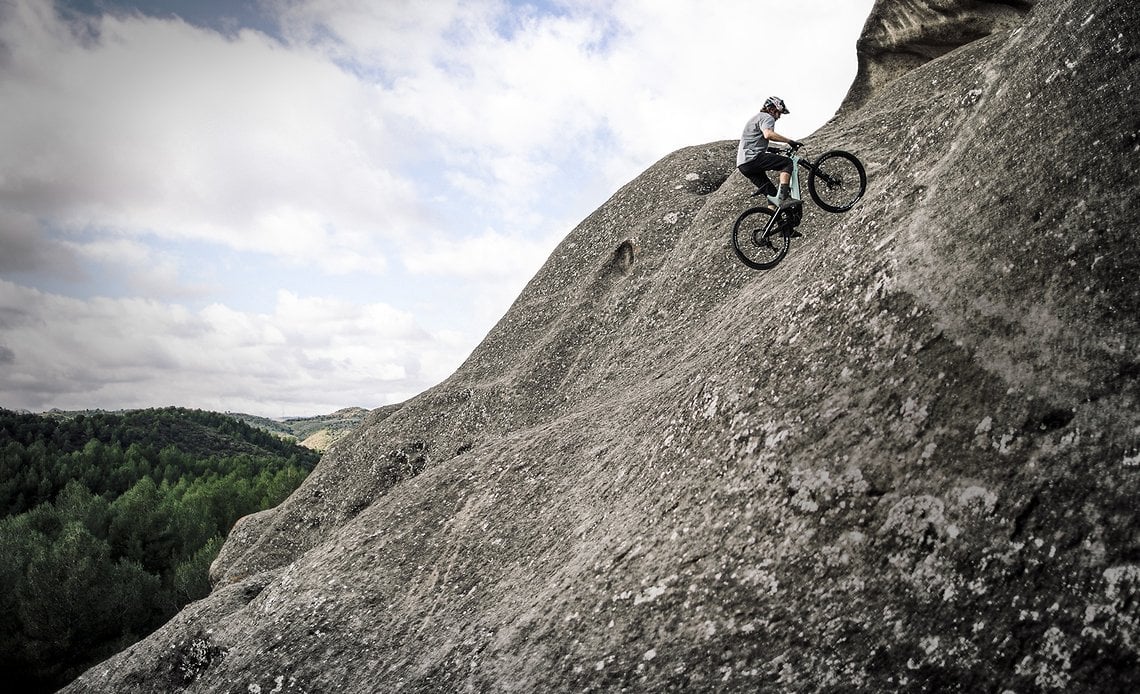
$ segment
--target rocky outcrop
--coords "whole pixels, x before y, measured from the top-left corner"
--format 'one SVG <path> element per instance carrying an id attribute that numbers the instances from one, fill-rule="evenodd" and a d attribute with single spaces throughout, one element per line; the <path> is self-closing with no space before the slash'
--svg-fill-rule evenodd
<path id="1" fill-rule="evenodd" d="M 733 170 L 733 141 L 676 151 L 630 183 L 572 231 L 469 360 L 450 379 L 399 407 L 379 411 L 331 449 L 303 486 L 279 508 L 239 522 L 215 567 L 216 589 L 153 635 L 84 675 L 72 692 L 833 691 L 1134 691 L 1140 682 L 1140 538 L 1135 502 L 1140 486 L 1140 348 L 1136 193 L 1140 168 L 1140 48 L 1125 27 L 1140 26 L 1140 8 L 1122 0 L 1040 0 L 1018 25 L 966 43 L 886 82 L 807 140 L 810 151 L 849 148 L 869 165 L 870 192 L 855 210 L 839 217 L 810 208 L 788 258 L 772 272 L 756 273 L 737 263 L 728 244 L 732 220 L 749 202 L 750 185 Z"/>
<path id="2" fill-rule="evenodd" d="M 868 18 L 856 47 L 858 62 L 857 75 L 844 102 L 844 113 L 859 107 L 880 92 L 881 88 L 919 66 L 966 44 L 995 33 L 1005 33 L 1020 25 L 1025 14 L 1038 0 L 895 0 L 891 2 L 877 2 Z"/>

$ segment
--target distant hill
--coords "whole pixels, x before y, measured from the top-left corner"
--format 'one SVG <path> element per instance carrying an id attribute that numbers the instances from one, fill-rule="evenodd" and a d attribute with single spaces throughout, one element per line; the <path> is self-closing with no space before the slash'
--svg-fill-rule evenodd
<path id="1" fill-rule="evenodd" d="M 358 407 L 347 407 L 325 415 L 279 419 L 273 419 L 238 413 L 227 412 L 227 415 L 252 426 L 298 442 L 301 446 L 322 452 L 361 423 L 370 410 Z"/>
<path id="2" fill-rule="evenodd" d="M 66 411 L 55 409 L 37 415 L 2 410 L 6 421 L 17 422 L 22 431 L 38 430 L 38 436 L 49 439 L 60 452 L 67 453 L 81 449 L 91 440 L 127 448 L 136 442 L 158 448 L 172 446 L 189 455 L 288 455 L 291 448 L 287 429 L 281 432 L 243 420 L 243 416 L 175 407 L 114 411 L 98 410 Z M 10 437 L 6 429 L 0 436 L 0 444 Z M 264 430 L 278 435 L 274 437 L 264 436 Z M 248 424 L 249 429 L 239 426 L 238 422 Z"/>
<path id="3" fill-rule="evenodd" d="M 226 417 L 240 421 L 254 428 L 274 434 L 281 438 L 319 452 L 325 451 L 333 444 L 361 423 L 370 410 L 359 407 L 346 407 L 329 414 L 301 417 L 292 417 L 277 419 L 242 413 L 232 412 L 219 413 Z M 44 417 L 58 419 L 73 419 L 79 416 L 89 416 L 101 414 L 123 414 L 125 411 L 111 411 L 94 409 L 69 411 L 54 409 L 39 414 Z"/>

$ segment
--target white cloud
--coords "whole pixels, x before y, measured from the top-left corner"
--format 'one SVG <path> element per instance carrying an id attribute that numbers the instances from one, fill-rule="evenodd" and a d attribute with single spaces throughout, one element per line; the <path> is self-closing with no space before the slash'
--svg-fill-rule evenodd
<path id="1" fill-rule="evenodd" d="M 340 0 L 309 0 L 289 4 L 285 22 L 291 40 L 381 78 L 386 112 L 415 124 L 407 133 L 420 144 L 425 157 L 439 164 L 447 184 L 488 208 L 491 220 L 512 220 L 518 209 L 544 208 L 554 196 L 582 216 L 643 168 L 678 147 L 734 137 L 767 95 L 778 92 L 793 104 L 795 115 L 780 124 L 797 137 L 805 136 L 832 116 L 854 75 L 854 42 L 872 1 L 805 0 L 797 3 L 749 0 L 663 3 L 646 0 L 562 4 L 561 13 L 539 15 L 531 8 L 499 2 L 410 2 L 363 3 Z M 509 226 L 507 233 L 526 232 L 525 226 Z"/>
<path id="2" fill-rule="evenodd" d="M 69 230 L 99 227 L 166 237 L 205 240 L 234 248 L 278 254 L 327 269 L 365 271 L 384 267 L 379 237 L 398 236 L 419 225 L 421 216 L 411 183 L 390 171 L 394 149 L 376 90 L 317 55 L 284 47 L 259 33 L 246 31 L 231 39 L 177 21 L 105 16 L 81 31 L 49 13 L 46 2 L 19 0 L 0 23 L 0 40 L 9 49 L 0 90 L 6 113 L 0 121 L 0 178 L 6 203 Z M 96 33 L 97 40 L 82 40 L 85 30 Z"/>
<path id="3" fill-rule="evenodd" d="M 0 349 L 6 356 L 0 375 L 0 406 L 35 409 L 48 407 L 85 408 L 101 402 L 107 407 L 186 406 L 274 415 L 325 412 L 353 404 L 371 407 L 405 399 L 442 379 L 467 355 L 449 334 L 431 334 L 406 313 L 380 303 L 360 305 L 322 297 L 300 297 L 282 290 L 272 314 L 244 313 L 216 303 L 195 312 L 173 305 L 138 299 L 74 299 L 32 290 L 0 279 Z"/>
<path id="4" fill-rule="evenodd" d="M 545 260 L 556 244 L 556 239 L 534 239 L 522 237 L 510 237 L 488 229 L 482 235 L 459 238 L 452 241 L 438 238 L 431 239 L 423 245 L 407 250 L 403 258 L 405 264 L 412 273 L 419 275 L 437 275 L 483 279 L 499 277 L 525 281 L 540 264 Z"/>
<path id="5" fill-rule="evenodd" d="M 302 414 L 353 404 L 375 406 L 411 395 L 447 376 L 507 307 L 558 241 L 629 178 L 678 147 L 734 137 L 770 92 L 786 97 L 794 113 L 780 124 L 792 136 L 802 137 L 831 117 L 854 74 L 854 41 L 872 0 L 613 1 L 510 3 L 500 0 L 265 0 L 280 23 L 280 39 L 250 30 L 221 34 L 178 21 L 133 14 L 63 21 L 48 0 L 0 2 L 0 214 L 0 274 L 19 283 L 0 283 L 0 405 L 78 407 L 178 404 L 273 414 L 273 406 Z"/>
<path id="6" fill-rule="evenodd" d="M 89 240 L 60 242 L 60 246 L 67 249 L 84 266 L 96 266 L 113 268 L 124 289 L 135 296 L 159 296 L 185 298 L 201 297 L 209 292 L 209 287 L 186 282 L 181 276 L 179 268 L 182 260 L 171 254 L 127 236 L 101 235 Z"/>

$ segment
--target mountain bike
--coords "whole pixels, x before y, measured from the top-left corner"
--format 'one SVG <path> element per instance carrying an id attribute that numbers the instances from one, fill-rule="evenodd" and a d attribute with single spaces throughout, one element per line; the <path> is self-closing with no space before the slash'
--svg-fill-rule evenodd
<path id="1" fill-rule="evenodd" d="M 834 150 L 825 152 L 813 162 L 800 157 L 797 146 L 789 149 L 768 149 L 790 158 L 793 164 L 790 185 L 792 204 L 776 210 L 776 196 L 766 196 L 770 205 L 762 205 L 745 210 L 737 219 L 733 227 L 732 241 L 734 250 L 744 264 L 755 269 L 770 269 L 780 262 L 788 252 L 791 238 L 799 235 L 795 230 L 802 220 L 803 205 L 800 194 L 799 173 L 800 165 L 808 170 L 808 189 L 813 201 L 827 212 L 840 213 L 849 210 L 859 201 L 866 191 L 867 179 L 864 166 L 856 156 L 846 151 Z"/>

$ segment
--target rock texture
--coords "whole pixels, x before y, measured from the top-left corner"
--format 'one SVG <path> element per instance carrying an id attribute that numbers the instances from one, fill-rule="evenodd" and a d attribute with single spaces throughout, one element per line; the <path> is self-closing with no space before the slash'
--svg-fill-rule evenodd
<path id="1" fill-rule="evenodd" d="M 87 672 L 72 692 L 841 691 L 1136 691 L 1140 684 L 1140 407 L 1138 187 L 1140 114 L 1140 7 L 1126 0 L 1040 0 L 1015 23 L 938 40 L 952 49 L 865 92 L 808 141 L 809 150 L 851 149 L 869 165 L 870 192 L 855 210 L 841 217 L 810 208 L 787 260 L 766 274 L 744 269 L 727 246 L 732 220 L 749 202 L 750 185 L 732 169 L 734 141 L 691 147 L 668 156 L 622 189 L 571 232 L 470 359 L 448 381 L 402 405 L 379 411 L 329 451 L 305 484 L 279 508 L 240 521 L 215 565 L 216 590 L 144 641 Z M 893 17 L 980 12 L 992 2 L 880 2 L 861 44 L 865 53 Z"/>

